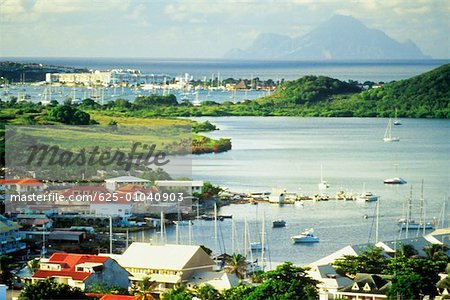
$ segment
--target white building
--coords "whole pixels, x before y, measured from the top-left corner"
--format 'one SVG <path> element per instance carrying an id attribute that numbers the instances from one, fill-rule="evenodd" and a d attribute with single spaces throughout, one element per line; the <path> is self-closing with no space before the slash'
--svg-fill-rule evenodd
<path id="1" fill-rule="evenodd" d="M 204 183 L 203 181 L 187 181 L 167 180 L 158 180 L 154 182 L 157 187 L 183 187 L 187 188 L 187 192 L 191 194 L 194 193 L 201 193 Z"/>
<path id="2" fill-rule="evenodd" d="M 131 281 L 142 281 L 146 276 L 158 284 L 157 291 L 162 292 L 186 282 L 197 272 L 206 272 L 211 271 L 215 264 L 211 257 L 199 246 L 187 245 L 153 245 L 149 243 L 135 243 L 131 244 L 127 250 L 122 255 L 106 254 L 100 254 L 113 258 L 132 275 Z"/>
<path id="3" fill-rule="evenodd" d="M 145 186 L 150 184 L 150 181 L 148 180 L 132 176 L 122 176 L 118 177 L 112 178 L 105 180 L 106 185 L 106 189 L 110 191 L 115 191 L 119 189 L 121 187 L 128 184 L 132 184 Z"/>

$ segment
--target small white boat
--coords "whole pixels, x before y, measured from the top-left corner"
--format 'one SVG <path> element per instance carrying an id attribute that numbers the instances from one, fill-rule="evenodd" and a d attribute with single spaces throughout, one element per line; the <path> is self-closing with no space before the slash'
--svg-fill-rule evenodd
<path id="1" fill-rule="evenodd" d="M 178 221 L 173 221 L 174 224 L 180 226 L 187 226 L 195 224 L 192 222 L 194 221 L 188 220 L 180 220 Z"/>
<path id="2" fill-rule="evenodd" d="M 356 197 L 356 201 L 365 202 L 373 202 L 378 200 L 378 196 L 370 192 L 364 192 Z"/>
<path id="3" fill-rule="evenodd" d="M 397 177 L 393 178 L 389 178 L 384 180 L 384 184 L 388 184 L 397 185 L 406 184 L 407 182 L 407 181 L 400 177 Z"/>
<path id="4" fill-rule="evenodd" d="M 392 136 L 392 119 L 390 118 L 388 122 L 388 124 L 385 132 L 384 139 L 382 139 L 386 142 L 396 142 L 400 141 L 399 137 Z"/>
<path id="5" fill-rule="evenodd" d="M 294 243 L 314 243 L 319 242 L 319 238 L 314 235 L 313 232 L 313 228 L 305 230 L 303 232 L 298 235 L 292 236 L 291 239 L 292 239 Z"/>

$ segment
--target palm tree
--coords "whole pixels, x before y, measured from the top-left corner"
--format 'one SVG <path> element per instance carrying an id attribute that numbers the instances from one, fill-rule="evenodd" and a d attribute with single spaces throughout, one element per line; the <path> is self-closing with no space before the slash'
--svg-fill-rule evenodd
<path id="1" fill-rule="evenodd" d="M 145 277 L 142 281 L 132 287 L 132 293 L 134 294 L 136 299 L 141 300 L 146 300 L 155 299 L 152 295 L 157 285 L 154 281 L 151 281 L 149 277 Z"/>
<path id="2" fill-rule="evenodd" d="M 247 264 L 246 263 L 246 259 L 243 255 L 234 253 L 231 257 L 227 260 L 225 268 L 226 272 L 231 274 L 232 273 L 236 274 L 237 277 L 241 279 L 245 277 Z"/>
<path id="3" fill-rule="evenodd" d="M 447 255 L 445 253 L 448 249 L 447 245 L 433 244 L 430 246 L 426 247 L 423 249 L 429 259 L 436 260 L 445 260 L 447 259 Z"/>

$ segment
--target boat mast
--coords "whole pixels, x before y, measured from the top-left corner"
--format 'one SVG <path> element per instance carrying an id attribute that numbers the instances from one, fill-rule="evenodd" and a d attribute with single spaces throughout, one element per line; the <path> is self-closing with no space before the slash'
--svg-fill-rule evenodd
<path id="1" fill-rule="evenodd" d="M 165 228 L 164 219 L 164 213 L 165 212 L 161 211 L 160 220 L 160 234 L 161 244 L 165 245 L 164 244 L 164 232 Z"/>
<path id="2" fill-rule="evenodd" d="M 234 219 L 232 219 L 231 222 L 231 236 L 232 242 L 231 240 L 232 244 L 231 251 L 232 254 L 235 253 L 235 226 Z"/>
<path id="3" fill-rule="evenodd" d="M 262 226 L 262 230 L 261 237 L 262 235 L 261 248 L 261 265 L 263 272 L 265 267 L 264 262 L 264 257 L 265 239 L 265 216 L 263 213 Z"/>
<path id="4" fill-rule="evenodd" d="M 188 230 L 189 245 L 192 245 L 192 234 L 193 236 L 192 227 L 192 223 L 189 219 L 188 228 L 189 232 Z"/>
<path id="5" fill-rule="evenodd" d="M 218 204 L 214 203 L 214 235 L 216 251 L 219 252 L 218 239 L 217 216 L 217 205 Z"/>
<path id="6" fill-rule="evenodd" d="M 410 196 L 408 202 L 407 216 L 406 221 L 406 231 L 405 238 L 409 238 L 408 237 L 409 226 L 411 218 L 412 200 L 412 190 L 413 188 L 411 184 L 410 192 Z"/>
<path id="7" fill-rule="evenodd" d="M 375 242 L 378 243 L 379 239 L 379 216 L 380 200 L 380 196 L 377 201 L 376 210 L 376 227 L 375 238 Z"/>
<path id="8" fill-rule="evenodd" d="M 422 178 L 421 187 L 421 191 L 420 208 L 420 217 L 419 228 L 418 228 L 420 231 L 420 224 L 423 227 L 423 235 L 425 235 L 425 227 L 424 210 L 424 203 L 423 188 L 423 184 L 424 182 Z"/>
<path id="9" fill-rule="evenodd" d="M 244 255 L 247 256 L 247 250 L 248 252 L 247 245 L 247 239 L 248 241 L 247 234 L 247 219 L 245 216 L 244 223 Z"/>
<path id="10" fill-rule="evenodd" d="M 109 217 L 110 233 L 110 254 L 114 253 L 113 252 L 113 231 L 112 220 L 112 216 Z"/>

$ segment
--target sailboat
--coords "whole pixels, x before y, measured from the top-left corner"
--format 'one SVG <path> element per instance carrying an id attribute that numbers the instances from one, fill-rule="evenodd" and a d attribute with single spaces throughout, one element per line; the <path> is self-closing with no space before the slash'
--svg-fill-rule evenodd
<path id="1" fill-rule="evenodd" d="M 323 180 L 323 167 L 321 164 L 321 172 L 320 183 L 318 185 L 319 190 L 327 190 L 325 189 L 329 188 L 329 186 L 328 182 Z"/>
<path id="2" fill-rule="evenodd" d="M 399 119 L 397 117 L 397 109 L 395 109 L 395 115 L 393 124 L 396 125 L 401 125 L 401 123 Z"/>
<path id="3" fill-rule="evenodd" d="M 392 136 L 392 120 L 390 117 L 388 123 L 385 133 L 383 141 L 384 140 L 386 142 L 396 142 L 400 141 L 399 137 Z"/>
<path id="4" fill-rule="evenodd" d="M 411 217 L 412 213 L 412 185 L 411 187 L 410 196 L 408 200 L 408 205 L 406 213 L 406 217 L 397 220 L 397 223 L 400 228 L 400 230 L 418 230 L 422 229 L 424 230 L 433 229 L 434 227 L 433 223 L 429 222 L 425 222 L 424 215 L 424 208 L 423 185 L 423 180 L 422 182 L 420 206 L 420 218 L 419 222 L 417 222 Z"/>

